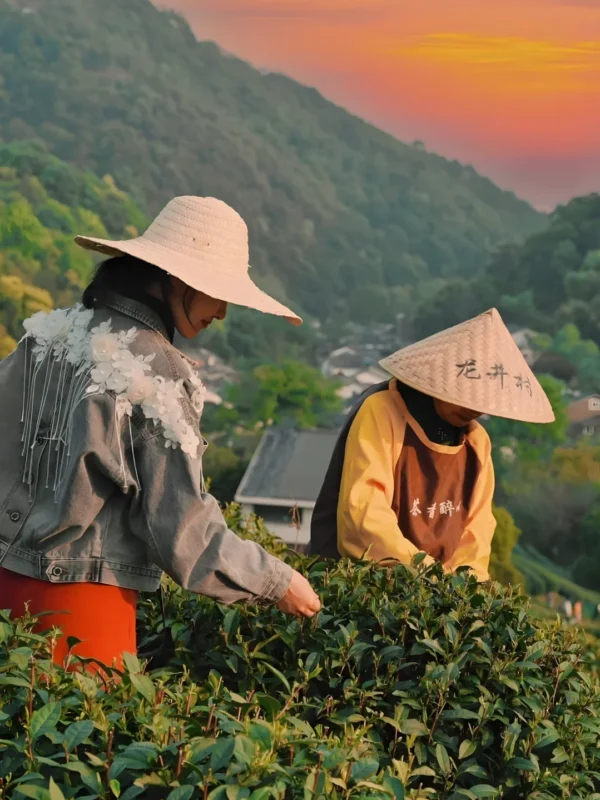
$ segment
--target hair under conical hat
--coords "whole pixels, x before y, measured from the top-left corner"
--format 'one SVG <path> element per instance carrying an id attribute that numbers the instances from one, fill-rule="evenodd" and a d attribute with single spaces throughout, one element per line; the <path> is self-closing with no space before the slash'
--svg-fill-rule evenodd
<path id="1" fill-rule="evenodd" d="M 382 360 L 380 364 L 385 370 L 405 384 L 435 398 L 484 414 L 535 423 L 551 423 L 555 418 L 551 405 L 543 389 L 526 362 L 496 309 L 493 309 L 475 318 L 409 346 Z"/>

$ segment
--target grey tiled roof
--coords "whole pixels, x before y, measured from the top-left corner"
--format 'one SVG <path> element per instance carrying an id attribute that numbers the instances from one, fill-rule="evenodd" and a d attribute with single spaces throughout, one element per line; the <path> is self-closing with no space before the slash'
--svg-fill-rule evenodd
<path id="1" fill-rule="evenodd" d="M 237 499 L 241 502 L 246 498 L 289 500 L 299 503 L 314 503 L 318 496 L 339 432 L 335 430 L 297 430 L 281 428 L 273 428 L 265 434 L 247 470 L 238 490 Z"/>

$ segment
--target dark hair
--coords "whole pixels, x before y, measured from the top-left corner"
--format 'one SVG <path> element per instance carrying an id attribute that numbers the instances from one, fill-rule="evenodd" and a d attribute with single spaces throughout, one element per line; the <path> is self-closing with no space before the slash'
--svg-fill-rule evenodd
<path id="1" fill-rule="evenodd" d="M 149 306 L 159 314 L 172 340 L 174 333 L 174 323 L 172 311 L 168 301 L 172 287 L 170 276 L 163 270 L 136 257 L 125 255 L 110 258 L 102 262 L 97 268 L 91 281 L 83 293 L 82 302 L 85 308 L 92 309 L 101 304 L 107 293 L 112 292 Z M 149 290 L 156 285 L 160 290 L 161 299 L 154 296 Z"/>
<path id="2" fill-rule="evenodd" d="M 83 293 L 82 303 L 87 308 L 94 308 L 103 295 L 109 292 L 114 292 L 134 300 L 140 300 L 145 298 L 151 286 L 158 284 L 163 290 L 164 299 L 167 299 L 170 288 L 169 276 L 161 269 L 133 256 L 124 255 L 110 258 L 100 263 L 95 272 L 92 280 Z"/>

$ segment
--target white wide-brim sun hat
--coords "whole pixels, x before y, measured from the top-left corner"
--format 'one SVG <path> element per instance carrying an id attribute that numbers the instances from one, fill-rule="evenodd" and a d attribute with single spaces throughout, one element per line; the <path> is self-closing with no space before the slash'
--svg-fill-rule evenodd
<path id="1" fill-rule="evenodd" d="M 382 360 L 380 366 L 401 382 L 432 397 L 481 414 L 534 423 L 552 423 L 555 419 L 553 409 L 545 392 L 530 368 L 496 309 L 492 309 L 468 321 L 434 335 L 407 347 Z"/>
<path id="2" fill-rule="evenodd" d="M 79 246 L 111 256 L 130 255 L 147 262 L 178 278 L 187 285 L 216 299 L 284 318 L 297 326 L 303 321 L 296 314 L 261 290 L 250 277 L 248 231 L 246 224 L 240 215 L 222 200 L 182 195 L 171 200 L 142 235 L 132 239 L 116 241 L 79 235 L 74 240 Z"/>

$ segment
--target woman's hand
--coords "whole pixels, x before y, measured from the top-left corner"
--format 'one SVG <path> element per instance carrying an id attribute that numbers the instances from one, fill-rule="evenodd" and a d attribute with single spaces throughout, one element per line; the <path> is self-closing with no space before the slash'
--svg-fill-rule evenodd
<path id="1" fill-rule="evenodd" d="M 321 610 L 321 606 L 320 599 L 314 591 L 306 578 L 296 571 L 294 571 L 289 589 L 277 604 L 278 609 L 287 614 L 292 614 L 301 617 L 312 617 Z"/>

